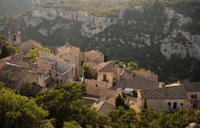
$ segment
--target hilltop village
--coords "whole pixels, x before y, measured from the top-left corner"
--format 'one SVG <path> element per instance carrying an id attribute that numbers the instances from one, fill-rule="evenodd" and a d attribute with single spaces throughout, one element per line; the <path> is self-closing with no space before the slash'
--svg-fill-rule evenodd
<path id="1" fill-rule="evenodd" d="M 109 111 L 115 108 L 115 100 L 118 95 L 121 95 L 129 106 L 139 113 L 144 104 L 148 107 L 157 111 L 171 112 L 182 108 L 195 109 L 200 109 L 200 82 L 179 82 L 167 85 L 165 83 L 157 81 L 159 76 L 149 70 L 139 69 L 131 69 L 126 65 L 121 65 L 113 60 L 106 61 L 104 54 L 101 51 L 93 50 L 83 52 L 78 48 L 68 43 L 60 47 L 52 47 L 46 48 L 36 41 L 30 39 L 24 42 L 21 41 L 21 34 L 14 26 L 8 33 L 8 39 L 7 44 L 14 46 L 21 50 L 13 54 L 0 60 L 0 81 L 2 81 L 12 88 L 19 89 L 22 84 L 29 83 L 37 83 L 42 89 L 42 91 L 53 89 L 55 84 L 67 84 L 73 82 L 84 82 L 86 85 L 87 97 L 84 97 L 85 103 L 89 104 L 105 117 L 108 117 Z"/>

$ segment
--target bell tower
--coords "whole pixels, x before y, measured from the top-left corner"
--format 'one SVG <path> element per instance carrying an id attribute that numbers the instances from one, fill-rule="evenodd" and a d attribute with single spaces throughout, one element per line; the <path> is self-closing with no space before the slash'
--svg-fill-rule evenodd
<path id="1" fill-rule="evenodd" d="M 13 26 L 8 33 L 8 39 L 9 43 L 13 45 L 17 45 L 21 43 L 21 32 L 17 30 L 15 26 Z"/>

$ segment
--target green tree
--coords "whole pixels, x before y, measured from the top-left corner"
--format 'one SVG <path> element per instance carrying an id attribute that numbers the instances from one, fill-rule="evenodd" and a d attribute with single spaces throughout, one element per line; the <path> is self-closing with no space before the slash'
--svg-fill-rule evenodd
<path id="1" fill-rule="evenodd" d="M 82 72 L 85 78 L 89 78 L 87 79 L 91 78 L 91 75 L 89 67 L 87 64 L 83 64 L 82 68 Z"/>
<path id="2" fill-rule="evenodd" d="M 4 87 L 0 87 L 0 121 L 1 127 L 6 128 L 40 128 L 40 127 L 49 123 L 50 123 L 50 121 L 45 119 L 48 115 L 48 111 L 45 110 L 40 107 L 36 104 L 34 99 L 30 99 L 24 96 L 17 94 L 13 91 Z"/>
<path id="3" fill-rule="evenodd" d="M 56 120 L 56 127 L 62 127 L 64 122 L 67 121 L 75 121 L 81 125 L 82 126 L 87 126 L 85 125 L 90 124 L 94 127 L 96 127 L 98 122 L 98 119 L 100 119 L 100 117 L 96 112 L 96 111 L 92 109 L 87 106 L 83 105 L 82 100 L 82 99 L 86 94 L 86 86 L 82 83 L 69 83 L 71 84 L 63 85 L 57 85 L 54 90 L 50 90 L 44 93 L 39 94 L 36 98 L 37 103 L 43 108 L 49 110 L 50 116 L 49 114 L 49 118 L 55 118 Z"/>
<path id="4" fill-rule="evenodd" d="M 63 128 L 81 128 L 80 125 L 76 122 L 73 121 L 69 122 L 64 122 Z"/>
<path id="5" fill-rule="evenodd" d="M 10 53 L 6 45 L 3 45 L 1 49 L 1 54 L 0 58 L 4 58 L 9 56 L 10 54 Z"/>
<path id="6" fill-rule="evenodd" d="M 153 111 L 155 110 L 148 109 L 144 109 L 140 112 L 142 113 L 139 113 L 139 119 L 137 120 L 136 127 L 139 128 L 159 128 L 160 124 L 160 118 L 161 120 L 164 114 L 159 112 Z"/>
<path id="7" fill-rule="evenodd" d="M 131 109 L 127 110 L 120 106 L 121 107 L 119 107 L 116 109 L 112 110 L 109 114 L 110 120 L 113 124 L 112 123 L 113 127 L 120 128 L 129 128 L 133 127 L 135 122 L 136 122 L 136 113 L 135 111 Z"/>
<path id="8" fill-rule="evenodd" d="M 20 94 L 26 96 L 31 97 L 35 97 L 42 89 L 42 87 L 36 83 L 26 83 L 22 85 L 21 86 L 19 90 Z"/>
<path id="9" fill-rule="evenodd" d="M 139 66 L 135 63 L 131 61 L 131 62 L 128 63 L 128 67 L 129 71 L 138 70 L 139 70 Z"/>
<path id="10" fill-rule="evenodd" d="M 122 99 L 121 95 L 118 95 L 115 100 L 115 105 L 117 109 L 119 106 L 120 106 L 126 109 L 129 109 L 129 107 L 125 102 L 123 98 Z"/>
<path id="11" fill-rule="evenodd" d="M 39 57 L 39 51 L 42 50 L 48 53 L 51 53 L 51 50 L 47 48 L 34 48 L 36 49 L 31 49 L 26 55 L 26 57 L 30 58 L 31 61 L 35 62 L 37 57 Z"/>

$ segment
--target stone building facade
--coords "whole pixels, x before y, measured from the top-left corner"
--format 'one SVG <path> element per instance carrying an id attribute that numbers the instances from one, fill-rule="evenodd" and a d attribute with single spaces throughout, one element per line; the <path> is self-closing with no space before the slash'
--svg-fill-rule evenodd
<path id="1" fill-rule="evenodd" d="M 56 56 L 57 56 L 69 63 L 75 64 L 75 78 L 78 79 L 81 75 L 81 66 L 83 62 L 83 55 L 79 48 L 73 46 L 68 43 L 64 44 L 66 45 L 60 47 L 56 49 Z"/>
<path id="2" fill-rule="evenodd" d="M 17 30 L 15 26 L 13 26 L 8 33 L 8 40 L 11 45 L 17 45 L 21 43 L 21 32 Z"/>
<path id="3" fill-rule="evenodd" d="M 88 79 L 85 79 L 84 81 L 86 85 L 87 96 L 88 95 L 94 97 L 106 97 L 108 96 L 109 86 L 108 82 L 101 81 Z"/>
<path id="4" fill-rule="evenodd" d="M 172 87 L 156 88 L 146 89 L 142 90 L 138 90 L 138 98 L 137 96 L 135 105 L 131 106 L 137 111 L 141 111 L 141 110 L 144 106 L 146 103 L 147 108 L 157 110 L 155 111 L 169 112 L 184 108 L 190 108 L 190 104 L 185 90 L 183 86 L 170 86 Z"/>

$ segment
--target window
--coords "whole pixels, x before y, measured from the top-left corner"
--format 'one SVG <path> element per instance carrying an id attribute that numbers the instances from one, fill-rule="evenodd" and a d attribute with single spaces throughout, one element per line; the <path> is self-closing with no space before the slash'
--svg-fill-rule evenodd
<path id="1" fill-rule="evenodd" d="M 97 88 L 97 83 L 96 86 Z"/>
<path id="2" fill-rule="evenodd" d="M 191 95 L 191 99 L 197 99 L 197 95 L 195 94 L 196 95 Z"/>
<path id="3" fill-rule="evenodd" d="M 64 81 L 60 80 L 61 83 Z"/>
<path id="4" fill-rule="evenodd" d="M 13 41 L 16 41 L 16 35 L 13 35 Z"/>
<path id="5" fill-rule="evenodd" d="M 193 109 L 196 109 L 198 107 L 196 106 L 198 105 L 194 104 L 192 105 Z"/>
<path id="6" fill-rule="evenodd" d="M 182 106 L 180 107 L 183 107 L 183 103 L 179 104 Z"/>
<path id="7" fill-rule="evenodd" d="M 171 102 L 167 102 L 169 103 L 166 105 L 171 106 Z"/>
<path id="8" fill-rule="evenodd" d="M 177 109 L 177 104 L 178 103 L 174 102 L 173 107 L 173 109 Z"/>
<path id="9" fill-rule="evenodd" d="M 107 75 L 105 74 L 103 74 L 103 81 L 106 81 L 107 79 Z"/>
<path id="10" fill-rule="evenodd" d="M 197 99 L 197 95 L 196 94 L 192 97 L 195 99 Z"/>
<path id="11" fill-rule="evenodd" d="M 54 80 L 55 79 L 51 79 L 52 83 Z"/>
<path id="12" fill-rule="evenodd" d="M 58 74 L 55 75 L 58 76 Z"/>

